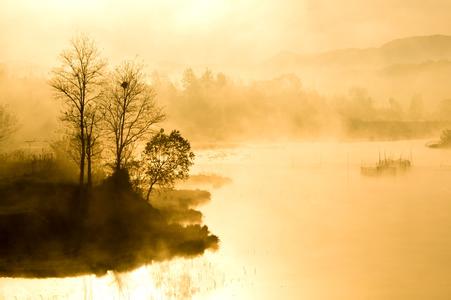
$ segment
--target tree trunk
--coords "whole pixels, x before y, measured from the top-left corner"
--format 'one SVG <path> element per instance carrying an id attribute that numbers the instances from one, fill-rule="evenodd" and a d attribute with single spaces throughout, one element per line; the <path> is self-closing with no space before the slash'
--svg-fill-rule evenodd
<path id="1" fill-rule="evenodd" d="M 92 186 L 92 159 L 91 150 L 89 146 L 87 156 L 87 184 L 88 188 L 91 188 Z"/>
<path id="2" fill-rule="evenodd" d="M 121 168 L 121 164 L 120 157 L 121 156 L 118 152 L 116 159 L 116 163 L 115 168 L 116 172 L 119 172 Z"/>
<path id="3" fill-rule="evenodd" d="M 80 142 L 81 146 L 80 153 L 80 167 L 79 165 L 80 170 L 79 179 L 79 183 L 80 189 L 83 189 L 84 183 L 85 163 L 86 155 L 85 151 L 86 151 L 85 143 L 84 122 L 84 117 L 83 112 L 82 110 L 80 117 Z"/>
<path id="4" fill-rule="evenodd" d="M 127 107 L 127 103 L 126 86 L 123 86 L 123 93 L 122 110 L 120 118 L 120 125 L 118 129 L 118 137 L 116 143 L 117 148 L 116 151 L 116 172 L 120 171 L 123 157 L 124 141 L 125 116 L 126 114 Z"/>
<path id="5" fill-rule="evenodd" d="M 79 180 L 79 184 L 81 189 L 82 189 L 84 184 L 85 162 L 86 157 L 85 154 L 85 143 L 83 138 L 81 138 L 81 153 L 79 169 L 80 169 Z"/>
<path id="6" fill-rule="evenodd" d="M 152 190 L 153 186 L 153 184 L 149 187 L 146 197 L 146 201 L 149 202 L 150 198 L 150 194 Z"/>
<path id="7" fill-rule="evenodd" d="M 94 124 L 93 126 L 92 122 L 88 128 L 88 126 L 86 127 L 87 131 L 86 136 L 86 148 L 87 168 L 87 186 L 89 190 L 92 186 L 92 160 L 93 148 L 94 144 L 92 138 L 92 132 Z"/>

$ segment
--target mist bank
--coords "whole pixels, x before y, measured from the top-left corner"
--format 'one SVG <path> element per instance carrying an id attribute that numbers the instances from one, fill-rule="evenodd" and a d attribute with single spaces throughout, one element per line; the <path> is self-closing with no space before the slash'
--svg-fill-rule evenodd
<path id="1" fill-rule="evenodd" d="M 430 103 L 425 101 L 421 95 L 412 94 L 408 102 L 391 97 L 382 99 L 373 97 L 366 89 L 356 87 L 343 94 L 332 96 L 326 96 L 314 90 L 304 87 L 302 79 L 293 74 L 287 74 L 272 79 L 243 82 L 235 80 L 221 73 L 213 73 L 210 69 L 198 74 L 189 68 L 184 72 L 180 86 L 166 77 L 153 74 L 153 86 L 159 96 L 159 100 L 170 117 L 171 127 L 181 128 L 192 141 L 197 143 L 208 142 L 241 142 L 288 139 L 292 140 L 332 138 L 337 139 L 389 140 L 423 138 L 436 136 L 445 128 L 450 126 L 451 99 L 443 99 Z"/>
<path id="2" fill-rule="evenodd" d="M 163 107 L 168 119 L 160 127 L 177 128 L 196 146 L 219 143 L 236 143 L 273 140 L 334 139 L 387 140 L 437 137 L 443 129 L 450 128 L 451 114 L 451 97 L 438 97 L 416 93 L 416 88 L 412 85 L 403 85 L 398 88 L 412 89 L 401 98 L 392 97 L 390 91 L 386 91 L 384 97 L 376 97 L 365 87 L 351 87 L 345 92 L 332 95 L 326 90 L 309 88 L 304 82 L 303 78 L 293 74 L 286 74 L 266 80 L 256 80 L 242 81 L 220 72 L 214 72 L 208 69 L 200 71 L 186 69 L 177 80 L 156 71 L 147 80 L 156 94 L 156 102 Z M 5 104 L 11 113 L 16 115 L 20 127 L 6 147 L 39 148 L 58 138 L 63 132 L 57 116 L 61 110 L 58 102 L 54 100 L 46 78 L 26 77 L 18 77 L 11 73 L 0 74 L 0 103 Z M 371 86 L 373 82 L 369 81 L 367 85 Z"/>

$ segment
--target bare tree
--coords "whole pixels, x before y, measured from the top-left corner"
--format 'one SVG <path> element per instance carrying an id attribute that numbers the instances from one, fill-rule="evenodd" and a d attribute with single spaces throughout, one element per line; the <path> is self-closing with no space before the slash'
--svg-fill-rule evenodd
<path id="1" fill-rule="evenodd" d="M 89 145 L 87 140 L 89 132 L 93 133 L 94 127 L 89 128 L 90 120 L 93 114 L 91 110 L 96 108 L 94 104 L 100 99 L 101 91 L 100 86 L 102 82 L 102 73 L 107 63 L 101 58 L 93 40 L 83 35 L 72 39 L 70 48 L 62 52 L 60 56 L 61 66 L 53 70 L 53 76 L 49 83 L 55 91 L 55 96 L 63 101 L 65 105 L 65 109 L 62 120 L 66 122 L 70 128 L 72 133 L 78 141 L 79 163 L 79 183 L 81 188 L 84 185 L 86 150 Z"/>
<path id="2" fill-rule="evenodd" d="M 95 108 L 89 107 L 86 112 L 85 119 L 85 127 L 86 146 L 85 148 L 87 164 L 87 185 L 89 188 L 92 187 L 92 162 L 94 158 L 99 156 L 103 152 L 100 144 L 101 132 L 100 128 L 102 120 L 103 113 L 100 105 Z"/>
<path id="3" fill-rule="evenodd" d="M 127 167 L 131 160 L 132 155 L 138 143 L 146 139 L 152 134 L 154 125 L 164 120 L 164 115 L 161 108 L 158 107 L 155 102 L 155 93 L 151 87 L 145 82 L 143 66 L 134 62 L 124 62 L 116 68 L 112 74 L 105 91 L 103 105 L 105 128 L 107 134 L 114 143 L 112 148 L 114 152 L 114 170 L 118 171 Z"/>
<path id="4" fill-rule="evenodd" d="M 148 202 L 151 193 L 155 185 L 166 188 L 172 188 L 176 180 L 182 180 L 188 178 L 189 169 L 193 162 L 195 156 L 191 149 L 189 141 L 183 138 L 178 131 L 174 130 L 168 135 L 165 134 L 162 128 L 146 145 L 141 166 L 144 168 L 145 176 L 147 183 L 147 194 L 146 198 Z"/>
<path id="5" fill-rule="evenodd" d="M 4 141 L 8 138 L 16 131 L 17 127 L 17 121 L 15 117 L 10 113 L 4 105 L 0 105 L 0 143 Z"/>

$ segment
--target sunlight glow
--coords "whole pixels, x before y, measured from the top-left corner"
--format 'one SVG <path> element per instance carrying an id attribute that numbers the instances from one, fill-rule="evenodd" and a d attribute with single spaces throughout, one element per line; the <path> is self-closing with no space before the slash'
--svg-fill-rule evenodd
<path id="1" fill-rule="evenodd" d="M 222 0 L 192 0 L 190 1 L 183 1 L 180 4 L 176 14 L 176 21 L 178 24 L 178 26 L 198 27 L 208 25 L 215 22 L 223 16 L 227 12 L 227 8 L 226 1 Z"/>

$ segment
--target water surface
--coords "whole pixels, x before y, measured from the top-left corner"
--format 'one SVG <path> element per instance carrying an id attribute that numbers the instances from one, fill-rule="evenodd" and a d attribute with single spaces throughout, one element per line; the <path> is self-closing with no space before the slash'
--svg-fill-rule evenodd
<path id="1" fill-rule="evenodd" d="M 192 260 L 182 259 L 141 268 L 128 274 L 118 276 L 111 274 L 102 278 L 91 277 L 41 280 L 0 279 L 0 295 L 5 299 L 145 299 L 347 299 L 451 299 L 451 151 L 425 148 L 425 141 L 401 141 L 396 142 L 320 142 L 246 145 L 241 147 L 198 151 L 193 173 L 213 173 L 231 178 L 231 183 L 218 188 L 206 187 L 212 192 L 212 201 L 201 208 L 205 216 L 204 221 L 221 240 L 220 250 Z M 409 172 L 395 176 L 365 177 L 360 174 L 360 166 L 364 163 L 376 162 L 379 156 L 411 158 L 414 165 Z"/>

